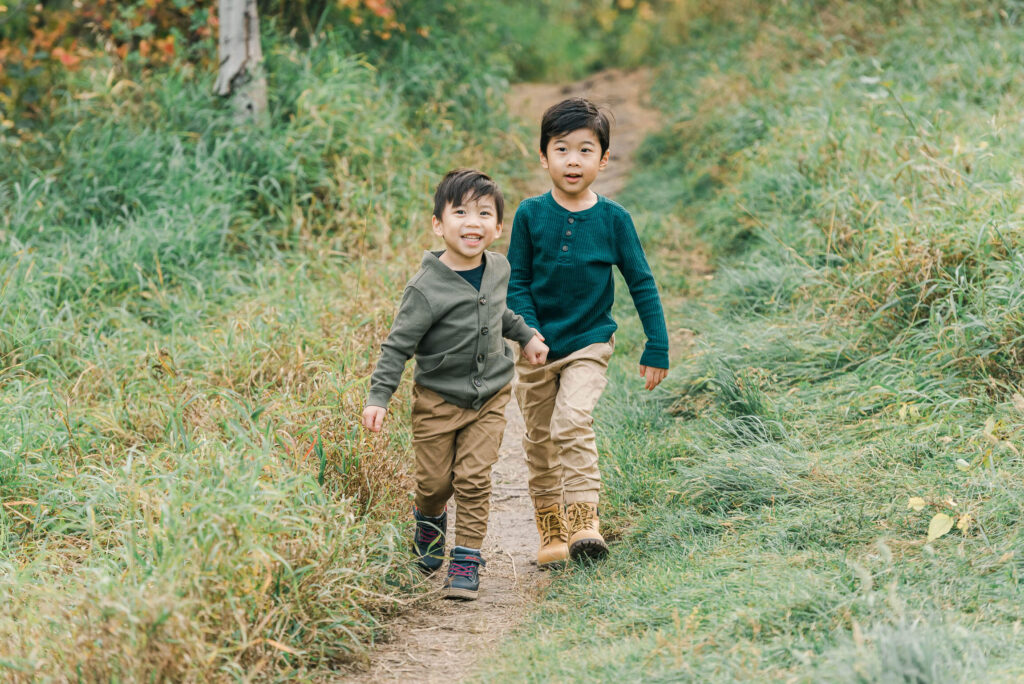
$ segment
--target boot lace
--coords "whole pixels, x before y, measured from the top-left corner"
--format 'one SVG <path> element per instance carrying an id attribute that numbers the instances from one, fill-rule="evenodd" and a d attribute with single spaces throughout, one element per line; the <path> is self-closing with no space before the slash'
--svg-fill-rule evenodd
<path id="1" fill-rule="evenodd" d="M 557 511 L 550 511 L 545 513 L 541 514 L 540 519 L 541 537 L 545 546 L 549 544 L 555 539 L 562 540 L 564 533 L 562 520 Z"/>
<path id="2" fill-rule="evenodd" d="M 454 560 L 450 562 L 448 573 L 449 577 L 456 576 L 465 577 L 471 579 L 475 577 L 478 563 L 474 562 L 462 562 Z"/>
<path id="3" fill-rule="evenodd" d="M 416 529 L 416 542 L 422 544 L 430 544 L 435 541 L 440 534 L 440 529 L 435 525 L 428 523 L 418 523 Z"/>
<path id="4" fill-rule="evenodd" d="M 595 515 L 593 508 L 582 503 L 575 503 L 569 505 L 567 509 L 567 516 L 569 520 L 569 529 L 575 532 L 589 527 L 594 519 Z"/>

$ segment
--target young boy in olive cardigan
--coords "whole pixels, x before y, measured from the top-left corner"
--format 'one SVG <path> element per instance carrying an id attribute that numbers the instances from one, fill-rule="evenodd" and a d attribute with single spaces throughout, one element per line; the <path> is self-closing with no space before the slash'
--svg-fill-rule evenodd
<path id="1" fill-rule="evenodd" d="M 508 402 L 515 358 L 503 336 L 522 344 L 524 357 L 534 363 L 544 363 L 548 350 L 541 336 L 505 305 L 510 266 L 502 255 L 485 250 L 502 232 L 504 204 L 500 189 L 492 179 L 479 171 L 464 169 L 449 172 L 436 189 L 432 222 L 434 233 L 443 239 L 445 250 L 424 253 L 420 271 L 409 281 L 373 375 L 362 422 L 367 429 L 380 432 L 389 400 L 399 384 L 407 360 L 415 354 L 412 418 L 416 473 L 414 548 L 422 568 L 431 572 L 439 568 L 444 560 L 447 500 L 454 494 L 457 510 L 455 541 L 445 583 L 448 598 L 476 599 L 479 587 L 479 567 L 485 564 L 480 551 L 487 527 L 492 467 L 496 460 L 505 425 L 505 407 Z"/>
<path id="2" fill-rule="evenodd" d="M 607 382 L 606 373 L 613 347 L 616 324 L 610 315 L 614 292 L 613 265 L 622 273 L 648 339 L 638 364 L 647 390 L 652 390 L 666 377 L 668 366 L 668 333 L 657 287 L 629 213 L 617 203 L 595 193 L 590 187 L 609 159 L 610 122 L 605 114 L 585 98 L 571 98 L 548 108 L 541 121 L 540 161 L 551 177 L 551 191 L 523 201 L 516 211 L 508 256 L 511 268 L 508 305 L 544 336 L 551 349 L 545 364 L 533 367 L 522 360 L 517 365 L 516 396 L 527 426 L 524 441 L 539 538 L 538 566 L 561 564 L 570 557 L 606 555 L 608 548 L 599 530 L 598 511 L 600 476 L 592 412 Z"/>

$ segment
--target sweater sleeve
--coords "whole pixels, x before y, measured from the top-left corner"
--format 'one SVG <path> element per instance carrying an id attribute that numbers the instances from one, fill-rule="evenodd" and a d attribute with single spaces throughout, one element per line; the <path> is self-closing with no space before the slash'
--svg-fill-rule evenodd
<path id="1" fill-rule="evenodd" d="M 381 354 L 370 381 L 370 387 L 367 405 L 386 408 L 391 397 L 398 387 L 406 363 L 413 355 L 420 341 L 432 324 L 432 315 L 429 303 L 424 295 L 413 287 L 407 287 L 404 293 L 388 337 L 381 345 Z"/>
<path id="2" fill-rule="evenodd" d="M 503 337 L 514 340 L 522 346 L 524 346 L 531 341 L 535 334 L 535 330 L 530 327 L 525 321 L 523 317 L 517 314 L 510 309 L 506 308 L 502 318 Z"/>
<path id="3" fill-rule="evenodd" d="M 527 326 L 540 330 L 535 306 L 530 289 L 532 278 L 533 246 L 529 234 L 529 224 L 526 208 L 521 204 L 515 214 L 507 257 L 511 268 L 507 297 L 507 305 L 516 314 L 522 316 Z"/>
<path id="4" fill-rule="evenodd" d="M 668 343 L 668 336 L 665 318 L 657 287 L 632 220 L 628 213 L 624 213 L 617 222 L 619 226 L 618 234 L 619 256 L 618 268 L 623 275 L 648 340 L 640 360 L 641 365 L 665 369 L 669 368 Z"/>

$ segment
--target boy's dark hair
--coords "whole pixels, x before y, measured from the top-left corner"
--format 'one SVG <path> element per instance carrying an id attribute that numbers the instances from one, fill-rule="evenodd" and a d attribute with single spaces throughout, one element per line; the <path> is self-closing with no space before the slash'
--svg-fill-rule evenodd
<path id="1" fill-rule="evenodd" d="M 457 169 L 448 172 L 439 184 L 435 192 L 433 214 L 439 221 L 446 206 L 450 204 L 457 206 L 467 201 L 475 200 L 485 196 L 493 197 L 497 216 L 497 223 L 501 224 L 503 220 L 504 202 L 503 195 L 496 182 L 483 172 L 473 169 Z"/>
<path id="2" fill-rule="evenodd" d="M 608 115 L 588 99 L 580 97 L 574 97 L 562 101 L 548 108 L 542 116 L 540 142 L 540 152 L 546 156 L 548 143 L 552 139 L 584 128 L 591 129 L 598 136 L 602 156 L 608 148 L 610 137 L 610 121 Z"/>

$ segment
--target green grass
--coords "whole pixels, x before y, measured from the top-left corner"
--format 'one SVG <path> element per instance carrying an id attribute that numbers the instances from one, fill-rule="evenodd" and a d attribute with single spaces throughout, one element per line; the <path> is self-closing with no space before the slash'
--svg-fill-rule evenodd
<path id="1" fill-rule="evenodd" d="M 906 682 L 1009 681 L 1024 676 L 1024 661 L 1017 652 L 1020 575 L 1024 405 L 1020 367 L 1022 192 L 1015 152 L 1024 141 L 1015 122 L 1024 98 L 1016 5 L 943 3 L 914 7 L 882 3 L 729 3 L 682 47 L 667 47 L 656 96 L 669 116 L 665 130 L 649 139 L 625 204 L 646 215 L 648 248 L 667 296 L 670 327 L 697 330 L 697 344 L 678 358 L 665 387 L 645 397 L 632 374 L 642 337 L 626 297 L 615 313 L 626 324 L 596 420 L 605 485 L 603 521 L 616 543 L 608 560 L 559 574 L 536 615 L 490 663 L 488 675 L 502 681 L 821 681 Z M 710 282 L 684 278 L 671 271 L 674 251 L 687 241 L 711 250 L 716 269 Z M 940 512 L 961 524 L 928 542 L 929 521 Z M 911 496 L 925 499 L 920 511 L 907 507 Z"/>
<path id="2" fill-rule="evenodd" d="M 448 49 L 464 27 L 449 24 L 447 37 L 389 62 L 381 53 L 359 53 L 339 33 L 307 49 L 267 30 L 264 46 L 271 89 L 270 124 L 263 130 L 234 125 L 230 109 L 210 94 L 214 74 L 198 74 L 187 64 L 149 74 L 128 74 L 98 63 L 73 75 L 62 103 L 33 135 L 4 137 L 0 177 L 0 603 L 0 673 L 27 680 L 274 679 L 326 676 L 341 664 L 365 658 L 383 620 L 423 588 L 406 552 L 409 482 L 405 387 L 399 393 L 389 435 L 371 438 L 357 426 L 368 378 L 401 289 L 427 244 L 432 189 L 446 169 L 519 155 L 505 135 L 505 115 L 490 108 L 506 80 L 507 61 L 481 67 L 472 52 Z"/>
<path id="3" fill-rule="evenodd" d="M 272 124 L 264 130 L 240 129 L 210 92 L 213 77 L 185 64 L 148 74 L 89 67 L 70 75 L 61 104 L 24 138 L 4 131 L 0 167 L 0 601 L 0 672 L 22 679 L 320 679 L 371 648 L 381 622 L 419 589 L 404 552 L 409 434 L 400 410 L 388 435 L 373 439 L 357 428 L 366 380 L 401 288 L 430 238 L 425 229 L 433 184 L 452 165 L 479 165 L 512 185 L 531 163 L 509 138 L 501 98 L 509 74 L 562 79 L 569 69 L 661 59 L 657 98 L 667 126 L 647 143 L 625 204 L 634 211 L 666 296 L 671 331 L 694 329 L 697 339 L 653 396 L 643 391 L 634 369 L 642 336 L 626 297 L 617 305 L 618 349 L 597 418 L 605 484 L 602 519 L 616 546 L 608 561 L 559 574 L 536 614 L 489 665 L 492 678 L 515 681 L 635 680 L 1000 681 L 1024 676 L 1017 645 L 1021 543 L 1022 311 L 1021 61 L 1019 3 L 736 2 L 656 3 L 663 21 L 637 21 L 640 10 L 622 10 L 604 29 L 586 6 L 468 7 L 436 16 L 430 35 L 381 42 L 338 29 L 308 48 L 266 31 Z M 716 269 L 711 280 L 683 270 L 680 249 L 710 250 Z M 929 521 L 940 512 L 962 525 L 928 542 Z M 566 52 L 549 35 L 582 37 L 579 54 Z"/>

